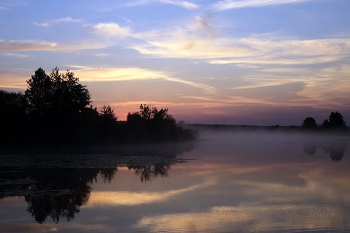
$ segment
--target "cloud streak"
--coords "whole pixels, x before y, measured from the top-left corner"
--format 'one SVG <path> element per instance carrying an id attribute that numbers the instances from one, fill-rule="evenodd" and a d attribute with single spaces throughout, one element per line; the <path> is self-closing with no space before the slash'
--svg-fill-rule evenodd
<path id="1" fill-rule="evenodd" d="M 18 58 L 26 58 L 30 56 L 28 55 L 20 54 L 16 53 L 5 53 L 4 55 L 6 56 Z"/>
<path id="2" fill-rule="evenodd" d="M 208 85 L 194 82 L 182 79 L 172 77 L 169 73 L 164 72 L 145 69 L 137 68 L 88 68 L 76 70 L 73 71 L 79 76 L 82 77 L 81 81 L 92 82 L 118 81 L 126 81 L 145 80 L 160 79 L 171 82 L 175 82 L 180 83 L 194 87 L 202 89 L 208 92 L 214 91 L 214 88 Z"/>
<path id="3" fill-rule="evenodd" d="M 36 41 L 26 40 L 28 41 L 16 41 L 12 40 L 6 43 L 4 40 L 0 40 L 0 51 L 6 51 L 4 52 L 11 51 L 71 51 L 84 50 L 99 49 L 109 47 L 110 45 L 109 43 L 91 42 L 85 42 L 74 44 L 60 44 L 56 42 Z"/>
<path id="4" fill-rule="evenodd" d="M 130 3 L 128 3 L 127 6 L 136 6 L 145 5 L 153 2 L 156 3 L 168 4 L 178 6 L 187 9 L 197 9 L 199 6 L 193 3 L 191 3 L 186 1 L 182 1 L 164 0 L 141 0 L 136 2 Z"/>
<path id="5" fill-rule="evenodd" d="M 52 24 L 70 23 L 82 23 L 85 21 L 81 19 L 75 19 L 71 17 L 64 17 L 66 18 L 55 19 L 57 20 L 49 21 L 52 23 L 47 22 L 43 23 L 33 22 L 33 25 L 41 27 L 48 27 Z"/>
<path id="6" fill-rule="evenodd" d="M 23 41 L 17 42 L 12 40 L 8 43 L 6 43 L 2 40 L 0 40 L 0 51 L 39 51 L 48 50 L 50 51 L 59 49 L 59 45 L 57 43 L 53 42 L 49 42 L 29 41 Z"/>
<path id="7" fill-rule="evenodd" d="M 53 21 L 56 23 L 70 23 L 68 22 L 77 23 L 85 22 L 81 19 L 74 19 L 70 17 L 64 17 L 66 18 L 61 18 Z"/>
<path id="8" fill-rule="evenodd" d="M 221 11 L 226 10 L 243 8 L 252 7 L 261 7 L 273 5 L 289 4 L 296 3 L 304 2 L 309 1 L 313 1 L 311 0 L 223 0 L 225 1 L 220 1 L 212 5 L 210 8 L 211 9 L 215 11 Z"/>
<path id="9" fill-rule="evenodd" d="M 48 23 L 41 23 L 33 22 L 33 25 L 40 27 L 48 27 L 51 25 Z"/>

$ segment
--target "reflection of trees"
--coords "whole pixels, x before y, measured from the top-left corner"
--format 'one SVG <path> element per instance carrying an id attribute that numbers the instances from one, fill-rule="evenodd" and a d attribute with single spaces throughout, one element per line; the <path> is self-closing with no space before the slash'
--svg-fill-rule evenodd
<path id="1" fill-rule="evenodd" d="M 64 195 L 58 196 L 45 195 L 35 196 L 26 196 L 25 200 L 28 204 L 27 212 L 30 212 L 37 222 L 42 223 L 45 221 L 49 215 L 55 223 L 59 222 L 61 216 L 68 221 L 74 219 L 75 215 L 80 212 L 79 207 L 87 203 L 89 199 L 90 194 L 90 190 L 83 191 L 83 189 L 81 193 L 75 192 L 71 194 Z"/>
<path id="2" fill-rule="evenodd" d="M 151 144 L 135 146 L 128 146 L 117 148 L 119 153 L 107 154 L 99 153 L 87 155 L 88 154 L 45 154 L 23 155 L 2 155 L 0 162 L 0 200 L 4 198 L 16 196 L 23 196 L 28 204 L 27 210 L 37 222 L 41 223 L 45 222 L 48 217 L 58 223 L 61 219 L 72 220 L 79 211 L 81 206 L 88 203 L 91 191 L 91 184 L 97 181 L 98 176 L 106 183 L 110 183 L 114 178 L 117 171 L 117 166 L 126 166 L 140 176 L 141 182 L 146 182 L 159 176 L 164 177 L 169 177 L 168 171 L 173 164 L 185 161 L 175 157 L 185 151 L 190 151 L 193 147 L 193 143 L 179 143 Z M 107 152 L 116 148 L 106 148 Z"/>
<path id="3" fill-rule="evenodd" d="M 112 181 L 117 171 L 117 168 L 103 168 L 105 169 L 100 169 L 99 173 L 101 177 L 104 181 L 106 184 L 107 182 L 110 183 Z"/>
<path id="4" fill-rule="evenodd" d="M 128 168 L 129 170 L 133 170 L 136 172 L 134 173 L 140 176 L 140 178 L 141 182 L 145 182 L 149 181 L 153 178 L 155 178 L 159 175 L 162 177 L 169 177 L 168 172 L 170 169 L 172 164 L 156 164 L 152 165 L 129 165 Z"/>
<path id="5" fill-rule="evenodd" d="M 72 220 L 79 211 L 81 206 L 87 203 L 89 199 L 91 190 L 90 184 L 97 180 L 99 174 L 105 182 L 109 182 L 113 179 L 116 169 L 109 168 L 103 169 L 55 168 L 45 168 L 43 169 L 27 169 L 17 172 L 9 172 L 3 173 L 1 177 L 13 181 L 0 186 L 0 197 L 4 198 L 11 196 L 24 196 L 28 206 L 27 211 L 30 212 L 37 222 L 43 223 L 49 215 L 54 222 L 59 222 L 62 217 L 68 221 Z M 32 182 L 26 182 L 27 179 Z"/>
<path id="6" fill-rule="evenodd" d="M 333 161 L 340 161 L 344 156 L 348 142 L 344 140 L 328 139 L 330 140 L 322 140 L 318 141 L 314 140 L 308 140 L 304 141 L 302 146 L 304 151 L 307 155 L 313 155 L 316 151 L 318 147 L 322 148 L 327 154 L 329 153 L 332 160 Z"/>
<path id="7" fill-rule="evenodd" d="M 312 155 L 315 154 L 316 150 L 317 150 L 318 146 L 317 144 L 313 142 L 308 142 L 310 143 L 304 143 L 302 147 L 303 147 L 304 152 L 308 155 Z"/>
<path id="8" fill-rule="evenodd" d="M 335 140 L 330 143 L 326 144 L 322 147 L 326 153 L 329 153 L 332 160 L 333 161 L 340 161 L 344 156 L 345 150 L 346 152 L 347 143 L 346 141 L 342 141 L 338 140 L 338 141 Z"/>

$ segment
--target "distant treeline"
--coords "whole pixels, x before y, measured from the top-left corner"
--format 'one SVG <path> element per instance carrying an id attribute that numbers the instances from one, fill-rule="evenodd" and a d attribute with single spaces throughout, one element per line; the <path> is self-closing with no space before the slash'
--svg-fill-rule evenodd
<path id="1" fill-rule="evenodd" d="M 246 125 L 238 125 L 216 124 L 186 124 L 186 128 L 192 129 L 195 132 L 199 131 L 199 133 L 208 131 L 208 132 L 212 131 L 221 132 L 285 132 L 289 133 L 298 132 L 312 132 L 327 133 L 325 134 L 332 133 L 342 133 L 340 134 L 346 133 L 350 134 L 350 131 L 348 127 L 339 128 L 335 127 L 336 128 L 328 127 L 324 127 L 321 125 L 316 125 L 316 127 L 311 127 L 297 126 L 293 125 L 287 126 L 274 125 L 270 126 Z"/>
<path id="2" fill-rule="evenodd" d="M 349 128 L 347 127 L 342 114 L 336 111 L 337 112 L 331 112 L 329 118 L 324 120 L 322 124 L 317 124 L 313 117 L 306 117 L 300 126 L 290 125 L 292 126 L 284 126 L 276 125 L 268 126 L 246 125 L 234 125 L 214 124 L 210 125 L 204 124 L 194 124 L 186 125 L 186 127 L 200 132 L 211 130 L 222 132 L 229 131 L 237 131 L 235 132 L 243 131 L 247 132 L 260 131 L 268 131 L 291 132 L 313 132 L 336 133 L 350 133 Z"/>
<path id="3" fill-rule="evenodd" d="M 337 112 L 331 112 L 329 118 L 324 120 L 322 124 L 317 124 L 313 117 L 306 117 L 301 124 L 302 125 L 297 126 L 293 125 L 289 126 L 284 126 L 276 125 L 268 126 L 246 125 L 232 125 L 214 124 L 210 125 L 204 124 L 194 124 L 186 125 L 186 127 L 194 130 L 199 132 L 209 130 L 222 131 L 220 132 L 231 131 L 269 131 L 292 132 L 320 132 L 331 133 L 329 132 L 338 133 L 350 133 L 342 114 L 336 111 Z"/>
<path id="4" fill-rule="evenodd" d="M 40 67 L 27 81 L 28 87 L 24 93 L 0 90 L 0 128 L 0 148 L 11 148 L 39 146 L 82 145 L 121 143 L 157 142 L 194 140 L 193 132 L 176 123 L 175 119 L 168 113 L 168 109 L 160 109 L 147 105 L 140 105 L 140 111 L 127 114 L 127 121 L 119 122 L 111 106 L 103 106 L 99 111 L 91 105 L 90 94 L 86 87 L 80 84 L 78 79 L 73 72 L 60 73 L 58 68 L 53 69 L 49 75 Z"/>

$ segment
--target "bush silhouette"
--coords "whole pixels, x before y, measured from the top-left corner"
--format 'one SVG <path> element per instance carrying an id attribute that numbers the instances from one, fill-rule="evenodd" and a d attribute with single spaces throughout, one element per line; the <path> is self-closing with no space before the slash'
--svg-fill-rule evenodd
<path id="1" fill-rule="evenodd" d="M 305 118 L 302 124 L 302 127 L 305 129 L 313 129 L 317 127 L 317 125 L 315 119 L 312 117 L 309 117 Z"/>
<path id="2" fill-rule="evenodd" d="M 158 109 L 149 105 L 143 104 L 145 105 L 140 105 L 140 112 L 128 113 L 127 118 L 127 125 L 130 130 L 128 136 L 134 141 L 142 141 L 146 142 L 153 141 L 171 141 L 190 140 L 194 139 L 192 130 L 185 130 L 180 126 L 176 125 L 176 120 L 168 113 L 168 109 Z"/>

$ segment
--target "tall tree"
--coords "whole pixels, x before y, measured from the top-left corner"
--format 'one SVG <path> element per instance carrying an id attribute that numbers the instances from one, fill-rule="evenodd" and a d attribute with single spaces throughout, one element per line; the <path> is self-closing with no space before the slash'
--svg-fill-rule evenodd
<path id="1" fill-rule="evenodd" d="M 42 115 L 51 114 L 59 115 L 64 114 L 72 115 L 74 114 L 78 114 L 91 103 L 89 92 L 86 87 L 79 83 L 79 78 L 75 77 L 73 72 L 67 70 L 66 73 L 61 74 L 56 66 L 49 75 L 41 68 L 35 71 L 35 75 L 32 75 L 31 79 L 27 80 L 28 88 L 25 92 L 25 97 L 28 103 L 28 112 Z"/>

